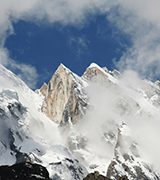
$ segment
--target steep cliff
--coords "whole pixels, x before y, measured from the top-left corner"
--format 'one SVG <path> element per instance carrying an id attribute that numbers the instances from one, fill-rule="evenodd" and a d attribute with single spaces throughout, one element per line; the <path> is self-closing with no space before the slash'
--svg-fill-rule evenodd
<path id="1" fill-rule="evenodd" d="M 69 123 L 69 120 L 71 123 L 75 123 L 81 116 L 85 114 L 86 107 L 87 105 L 86 96 L 83 91 L 83 89 L 87 84 L 75 74 L 71 72 L 68 68 L 61 64 L 56 71 L 49 82 L 46 93 L 42 108 L 42 110 L 48 117 L 61 126 L 62 126 Z"/>

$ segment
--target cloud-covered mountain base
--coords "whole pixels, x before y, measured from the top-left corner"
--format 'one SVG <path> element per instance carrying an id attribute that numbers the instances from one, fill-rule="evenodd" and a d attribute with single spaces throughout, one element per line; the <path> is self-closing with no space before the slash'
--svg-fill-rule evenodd
<path id="1" fill-rule="evenodd" d="M 160 93 L 160 81 L 153 83 L 146 80 L 141 81 L 134 72 L 128 71 L 123 75 L 115 70 L 111 72 L 106 68 L 102 68 L 93 63 L 86 69 L 81 78 L 61 64 L 56 71 L 48 84 L 44 84 L 41 89 L 34 92 L 27 87 L 24 82 L 2 66 L 0 66 L 0 99 L 1 103 L 0 108 L 0 165 L 9 165 L 27 161 L 40 164 L 47 168 L 51 179 L 57 179 L 80 180 L 86 177 L 89 172 L 99 171 L 100 173 L 108 178 L 115 179 L 125 175 L 130 179 L 156 179 L 160 179 L 158 158 L 160 158 L 158 141 L 159 133 Z"/>

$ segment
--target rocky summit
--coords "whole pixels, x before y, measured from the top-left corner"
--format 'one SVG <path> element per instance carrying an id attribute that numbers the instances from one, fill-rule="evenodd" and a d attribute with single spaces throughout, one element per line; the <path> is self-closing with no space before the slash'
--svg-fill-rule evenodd
<path id="1" fill-rule="evenodd" d="M 63 65 L 61 64 L 56 71 L 49 82 L 48 85 L 46 92 L 42 94 L 44 94 L 45 98 L 43 103 L 42 110 L 45 114 L 55 122 L 61 125 L 66 125 L 70 119 L 74 124 L 84 113 L 87 105 L 86 100 L 83 94 L 82 88 L 85 86 L 85 82 Z M 41 89 L 43 93 L 44 92 L 44 84 Z"/>
<path id="2" fill-rule="evenodd" d="M 104 67 L 102 68 L 93 62 L 86 70 L 81 77 L 74 73 L 62 64 L 57 69 L 48 83 L 44 83 L 40 89 L 33 91 L 19 78 L 0 64 L 0 167 L 0 179 L 25 178 L 34 179 L 69 180 L 97 179 L 128 180 L 160 180 L 159 162 L 157 161 L 160 157 L 159 153 L 158 138 L 160 135 L 159 131 L 160 101 L 160 90 L 159 81 L 154 82 L 139 79 L 133 72 L 126 72 L 125 75 L 115 70 L 111 71 Z"/>

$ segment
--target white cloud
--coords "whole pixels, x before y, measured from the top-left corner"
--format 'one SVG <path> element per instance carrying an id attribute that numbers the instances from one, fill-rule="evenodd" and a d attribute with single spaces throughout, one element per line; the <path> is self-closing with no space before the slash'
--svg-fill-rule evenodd
<path id="1" fill-rule="evenodd" d="M 1 3 L 0 10 L 0 27 L 2 27 L 0 33 L 4 32 L 9 29 L 10 29 L 12 25 L 12 21 L 25 20 L 35 21 L 42 20 L 48 21 L 50 23 L 59 22 L 65 24 L 77 24 L 84 21 L 88 13 L 94 13 L 99 11 L 100 12 L 103 8 L 104 10 L 104 4 L 106 4 L 107 0 L 100 0 L 102 1 L 94 0 L 85 0 L 80 1 L 68 0 L 25 0 L 21 1 L 17 0 L 5 0 L 7 1 L 1 0 L 0 3 Z"/>
<path id="2" fill-rule="evenodd" d="M 89 103 L 91 107 L 89 107 L 85 115 L 79 123 L 76 129 L 76 133 L 82 134 L 87 140 L 87 149 L 91 149 L 93 154 L 101 157 L 112 158 L 114 150 L 118 137 L 118 127 L 121 127 L 123 121 L 126 123 L 129 131 L 126 131 L 123 126 L 122 134 L 124 135 L 123 138 L 127 138 L 127 141 L 124 140 L 123 148 L 121 149 L 121 153 L 129 153 L 129 148 L 134 141 L 138 146 L 138 152 L 141 157 L 141 161 L 151 164 L 156 171 L 160 173 L 160 167 L 159 163 L 160 155 L 159 151 L 160 147 L 159 141 L 160 133 L 160 127 L 159 118 L 160 114 L 159 110 L 149 103 L 144 96 L 138 92 L 142 87 L 142 81 L 137 74 L 131 71 L 127 71 L 123 77 L 118 83 L 120 87 L 116 85 L 104 86 L 98 81 L 98 83 L 92 83 L 85 89 L 89 98 Z M 108 144 L 108 137 L 110 137 Z"/>
<path id="3" fill-rule="evenodd" d="M 112 87 L 107 89 L 103 86 L 102 86 L 100 81 L 97 81 L 99 83 L 90 83 L 88 87 L 84 90 L 86 91 L 89 98 L 89 103 L 91 106 L 87 111 L 85 115 L 79 123 L 79 125 L 77 122 L 76 132 L 82 134 L 87 140 L 87 149 L 90 149 L 94 155 L 105 157 L 110 159 L 113 155 L 114 149 L 116 143 L 116 139 L 118 131 L 118 127 L 116 123 L 120 124 L 121 122 L 114 110 L 116 103 L 117 98 L 115 95 L 114 89 Z M 105 136 L 109 135 L 109 134 L 113 136 L 108 144 Z M 99 77 L 97 77 L 98 79 L 99 80 Z M 115 120 L 116 118 L 117 122 Z"/>
<path id="4" fill-rule="evenodd" d="M 159 66 L 160 68 L 160 43 L 159 39 L 160 35 L 160 11 L 159 13 L 160 2 L 156 0 L 151 1 L 147 0 L 144 4 L 144 0 L 136 1 L 119 0 L 117 3 L 117 9 L 116 13 L 112 11 L 109 15 L 109 20 L 113 23 L 124 33 L 131 39 L 132 45 L 128 48 L 127 52 L 123 54 L 117 67 L 119 67 L 121 71 L 128 69 L 136 70 L 143 77 L 147 77 L 152 79 L 160 77 Z"/>
<path id="5" fill-rule="evenodd" d="M 35 89 L 36 87 L 36 86 L 38 79 L 38 75 L 35 67 L 31 66 L 32 65 L 21 63 L 22 62 L 17 62 L 9 58 L 9 54 L 7 49 L 5 48 L 0 48 L 0 63 L 14 72 L 17 72 L 17 75 L 31 88 Z"/>
<path id="6" fill-rule="evenodd" d="M 147 162 L 148 162 L 153 165 L 156 171 L 160 173 L 159 168 L 160 167 L 159 162 L 160 155 L 159 152 L 160 146 L 158 142 L 159 141 L 160 131 L 159 132 L 160 124 L 158 118 L 154 116 L 150 117 L 145 115 L 141 115 L 140 117 L 132 116 L 131 115 L 128 119 L 128 124 L 130 128 L 132 136 L 132 137 L 136 142 L 138 144 L 141 157 Z M 159 113 L 157 115 L 159 118 Z"/>
<path id="7" fill-rule="evenodd" d="M 85 54 L 89 54 L 89 50 L 88 47 L 89 41 L 83 36 L 79 37 L 75 37 L 73 36 L 71 37 L 70 37 L 68 41 L 68 45 L 72 52 L 79 58 L 83 55 Z"/>
<path id="8" fill-rule="evenodd" d="M 36 69 L 36 68 L 28 64 L 18 63 L 16 61 L 12 60 L 10 60 L 11 66 L 10 64 L 10 69 L 14 71 L 15 69 L 16 73 L 18 71 L 20 72 L 16 74 L 31 88 L 34 89 L 36 88 L 37 81 L 38 79 L 38 75 Z"/>

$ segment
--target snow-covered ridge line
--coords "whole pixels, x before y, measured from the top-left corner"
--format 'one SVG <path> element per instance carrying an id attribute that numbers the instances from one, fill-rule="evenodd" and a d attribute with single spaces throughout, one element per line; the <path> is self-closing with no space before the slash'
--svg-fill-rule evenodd
<path id="1" fill-rule="evenodd" d="M 102 74 L 106 76 L 108 79 L 109 80 L 113 83 L 116 84 L 117 83 L 117 79 L 114 77 L 110 71 L 106 71 L 105 68 L 101 68 L 100 66 L 95 63 L 91 63 L 89 67 L 86 69 L 98 69 L 101 73 L 102 71 Z"/>
<path id="2" fill-rule="evenodd" d="M 70 75 L 77 85 L 78 83 L 79 85 L 79 87 L 84 87 L 88 86 L 88 83 L 83 80 L 83 79 L 73 72 L 71 70 L 61 63 L 60 66 L 62 66 L 66 71 L 66 73 Z"/>

